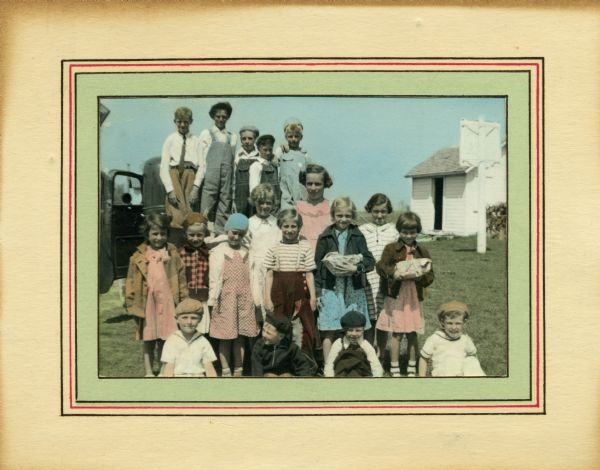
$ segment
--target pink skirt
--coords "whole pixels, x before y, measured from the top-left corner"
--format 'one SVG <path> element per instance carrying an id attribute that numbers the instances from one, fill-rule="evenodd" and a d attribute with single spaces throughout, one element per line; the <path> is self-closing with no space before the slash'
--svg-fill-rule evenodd
<path id="1" fill-rule="evenodd" d="M 424 326 L 421 311 L 421 305 L 418 298 L 415 282 L 408 280 L 402 282 L 398 296 L 395 298 L 386 296 L 384 300 L 383 309 L 378 318 L 376 325 L 378 330 L 396 333 L 406 333 L 419 332 L 423 331 Z"/>

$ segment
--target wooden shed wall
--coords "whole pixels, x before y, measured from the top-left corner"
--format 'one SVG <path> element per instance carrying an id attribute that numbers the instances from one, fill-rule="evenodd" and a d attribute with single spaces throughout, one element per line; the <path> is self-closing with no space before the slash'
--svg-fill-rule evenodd
<path id="1" fill-rule="evenodd" d="M 420 216 L 423 230 L 427 232 L 433 230 L 434 220 L 432 189 L 432 182 L 431 178 L 412 178 L 411 210 Z"/>

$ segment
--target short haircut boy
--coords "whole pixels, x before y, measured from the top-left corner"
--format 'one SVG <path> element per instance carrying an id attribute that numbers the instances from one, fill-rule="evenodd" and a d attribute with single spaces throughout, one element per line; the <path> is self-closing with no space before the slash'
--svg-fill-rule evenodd
<path id="1" fill-rule="evenodd" d="M 178 108 L 177 108 L 174 114 L 174 120 L 177 121 L 188 121 L 191 123 L 193 120 L 193 114 L 191 109 L 187 107 L 180 107 Z"/>
<path id="2" fill-rule="evenodd" d="M 199 224 L 204 226 L 204 235 L 208 235 L 210 232 L 208 228 L 208 218 L 202 214 L 195 212 L 191 212 L 193 213 L 188 214 L 182 225 L 184 230 L 187 230 L 190 226 L 194 225 Z"/>
<path id="3" fill-rule="evenodd" d="M 275 192 L 272 185 L 268 183 L 261 183 L 255 187 L 252 191 L 250 195 L 251 202 L 255 207 L 259 201 L 266 200 L 271 200 L 275 205 L 276 199 Z"/>
<path id="4" fill-rule="evenodd" d="M 437 312 L 437 316 L 440 323 L 442 323 L 448 318 L 454 318 L 460 316 L 464 321 L 468 320 L 469 316 L 469 311 L 467 306 L 465 303 L 458 301 L 450 301 L 440 306 Z"/>
<path id="5" fill-rule="evenodd" d="M 256 146 L 257 148 L 268 143 L 272 145 L 274 144 L 275 140 L 273 136 L 268 134 L 264 134 L 259 137 L 256 142 Z"/>
<path id="6" fill-rule="evenodd" d="M 247 125 L 240 128 L 239 133 L 240 135 L 245 132 L 252 132 L 254 135 L 255 140 L 259 135 L 259 130 L 255 126 L 249 125 Z"/>
<path id="7" fill-rule="evenodd" d="M 218 110 L 224 110 L 230 118 L 232 114 L 232 107 L 230 103 L 228 102 L 219 102 L 213 105 L 212 105 L 209 111 L 209 116 L 213 119 Z"/>

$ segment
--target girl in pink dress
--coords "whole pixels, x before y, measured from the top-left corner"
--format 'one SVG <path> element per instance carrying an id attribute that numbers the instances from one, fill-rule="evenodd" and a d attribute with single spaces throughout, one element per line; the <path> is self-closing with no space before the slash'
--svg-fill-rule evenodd
<path id="1" fill-rule="evenodd" d="M 306 170 L 301 172 L 299 176 L 300 183 L 304 185 L 307 191 L 307 201 L 297 201 L 294 206 L 302 218 L 303 224 L 300 233 L 301 238 L 307 240 L 310 244 L 311 248 L 314 254 L 319 235 L 331 224 L 330 208 L 328 200 L 324 199 L 324 190 L 332 186 L 333 182 L 329 174 L 325 168 L 320 165 L 311 163 L 306 165 Z"/>
<path id="2" fill-rule="evenodd" d="M 248 250 L 242 244 L 242 240 L 248 229 L 248 218 L 240 213 L 234 213 L 228 219 L 224 227 L 227 237 L 227 242 L 219 245 L 209 252 L 209 293 L 208 304 L 212 309 L 210 327 L 210 336 L 220 340 L 218 348 L 223 377 L 232 377 L 230 362 L 232 352 L 234 365 L 233 376 L 238 377 L 242 375 L 246 338 L 254 338 L 259 334 L 250 282 L 250 267 Z"/>
<path id="3" fill-rule="evenodd" d="M 137 247 L 136 251 L 130 258 L 125 290 L 125 300 L 127 311 L 139 318 L 137 337 L 143 340 L 144 365 L 146 377 L 154 377 L 156 372 L 154 366 L 159 364 L 164 342 L 177 328 L 175 317 L 175 305 L 188 296 L 185 267 L 174 245 L 167 243 L 167 234 L 172 218 L 166 214 L 151 214 L 146 217 L 143 227 L 143 232 L 146 240 Z"/>
<path id="4" fill-rule="evenodd" d="M 417 332 L 422 332 L 424 327 L 422 311 L 423 289 L 431 284 L 434 279 L 433 269 L 417 277 L 414 273 L 408 274 L 400 274 L 396 269 L 396 264 L 401 261 L 410 260 L 414 258 L 431 258 L 428 251 L 416 243 L 416 236 L 421 230 L 421 222 L 419 216 L 412 212 L 405 212 L 398 217 L 396 228 L 399 234 L 399 241 L 386 245 L 380 260 L 375 267 L 381 279 L 380 288 L 385 297 L 382 311 L 379 316 L 376 325 L 377 330 L 392 333 L 390 345 L 391 373 L 392 377 L 400 377 L 399 367 L 400 345 L 403 336 L 407 336 L 409 360 L 407 371 L 409 377 L 416 377 L 416 360 L 418 348 Z M 385 350 L 385 345 L 380 346 Z"/>

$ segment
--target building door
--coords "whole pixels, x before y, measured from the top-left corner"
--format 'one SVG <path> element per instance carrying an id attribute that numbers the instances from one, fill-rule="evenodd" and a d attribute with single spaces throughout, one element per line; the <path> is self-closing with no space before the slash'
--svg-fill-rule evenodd
<path id="1" fill-rule="evenodd" d="M 444 186 L 443 188 L 444 178 L 434 178 L 434 196 L 433 200 L 434 206 L 434 230 L 442 230 L 443 216 L 443 202 Z"/>

